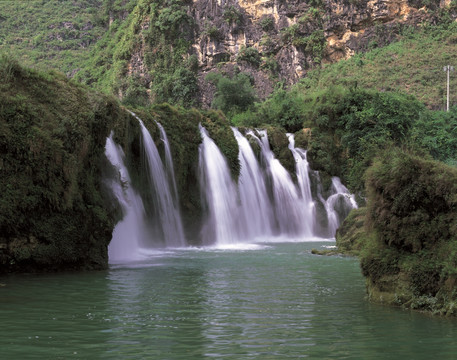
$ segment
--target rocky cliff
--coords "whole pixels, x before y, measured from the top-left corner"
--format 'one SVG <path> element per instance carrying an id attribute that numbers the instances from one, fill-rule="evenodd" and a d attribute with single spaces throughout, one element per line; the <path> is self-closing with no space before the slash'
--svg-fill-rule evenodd
<path id="1" fill-rule="evenodd" d="M 143 0 L 138 3 L 129 16 L 123 15 L 125 25 L 110 29 L 123 44 L 123 50 L 118 49 L 122 44 L 115 46 L 113 57 L 123 60 L 106 69 L 104 76 L 113 78 L 112 72 L 117 70 L 117 76 L 126 76 L 127 80 L 110 82 L 114 90 L 124 99 L 135 86 L 137 96 L 144 88 L 143 97 L 153 101 L 167 101 L 201 105 L 209 108 L 216 88 L 204 79 L 209 72 L 217 72 L 229 77 L 240 72 L 248 73 L 260 99 L 265 98 L 279 82 L 289 86 L 305 76 L 310 69 L 351 57 L 355 53 L 382 46 L 394 41 L 405 29 L 418 26 L 425 20 L 433 21 L 434 10 L 447 4 L 431 3 L 424 7 L 421 1 L 403 0 L 310 0 L 306 1 L 260 0 L 201 0 L 187 1 L 171 0 L 154 2 Z M 179 94 L 177 83 L 182 91 L 185 87 L 184 93 Z M 110 24 L 119 20 L 112 16 Z M 193 100 L 186 103 L 186 97 Z"/>

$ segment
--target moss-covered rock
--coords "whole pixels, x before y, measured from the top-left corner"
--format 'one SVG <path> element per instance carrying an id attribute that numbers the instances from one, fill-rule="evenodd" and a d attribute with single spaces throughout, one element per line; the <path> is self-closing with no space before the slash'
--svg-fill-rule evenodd
<path id="1" fill-rule="evenodd" d="M 366 208 L 361 208 L 357 209 L 353 209 L 345 219 L 336 232 L 336 243 L 339 250 L 344 253 L 352 255 L 358 255 L 360 252 L 368 235 L 365 228 L 365 224 Z"/>
<path id="2" fill-rule="evenodd" d="M 295 146 L 304 149 L 308 149 L 309 143 L 311 136 L 311 129 L 309 128 L 304 128 L 294 133 L 295 137 L 294 136 L 295 142 Z"/>
<path id="3" fill-rule="evenodd" d="M 268 125 L 263 127 L 267 132 L 270 147 L 275 156 L 288 171 L 291 175 L 295 176 L 295 161 L 291 152 L 288 147 L 289 141 L 286 135 L 286 132 L 282 127 Z"/>
<path id="4" fill-rule="evenodd" d="M 456 281 L 457 270 L 457 170 L 441 163 L 410 154 L 397 149 L 393 149 L 376 158 L 373 165 L 368 171 L 366 177 L 368 204 L 364 228 L 361 210 L 352 213 L 339 231 L 339 243 L 342 248 L 362 244 L 360 252 L 362 273 L 366 276 L 369 295 L 372 300 L 440 314 L 456 315 L 457 291 Z"/>
<path id="5" fill-rule="evenodd" d="M 239 150 L 238 144 L 235 138 L 229 122 L 221 111 L 208 110 L 210 111 L 204 111 L 201 123 L 207 130 L 209 134 L 227 160 L 233 179 L 237 181 L 240 173 Z"/>
<path id="6" fill-rule="evenodd" d="M 21 67 L 13 60 L 2 56 L 0 60 L 0 91 L 2 95 L 0 99 L 0 187 L 2 191 L 0 198 L 0 272 L 75 269 L 99 269 L 107 266 L 107 249 L 117 214 L 109 211 L 100 181 L 106 138 L 114 124 L 126 121 L 128 114 L 122 111 L 113 99 L 90 91 L 86 88 L 68 81 L 63 75 L 55 73 L 41 73 Z"/>

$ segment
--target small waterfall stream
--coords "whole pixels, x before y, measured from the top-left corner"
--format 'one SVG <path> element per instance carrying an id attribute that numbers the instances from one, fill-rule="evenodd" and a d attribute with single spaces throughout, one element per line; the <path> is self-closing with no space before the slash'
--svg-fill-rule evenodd
<path id="1" fill-rule="evenodd" d="M 158 220 L 156 223 L 160 230 L 165 246 L 172 247 L 180 247 L 186 244 L 181 218 L 177 204 L 174 200 L 170 187 L 170 183 L 174 183 L 174 178 L 171 182 L 168 176 L 167 176 L 162 162 L 156 146 L 149 132 L 139 118 L 142 134 L 143 146 L 149 171 L 149 176 L 148 178 L 155 201 L 154 202 L 158 215 Z"/>
<path id="2" fill-rule="evenodd" d="M 349 190 L 343 185 L 338 177 L 332 177 L 332 186 L 333 194 L 329 196 L 324 205 L 327 212 L 328 222 L 328 230 L 331 236 L 334 236 L 336 231 L 340 224 L 353 208 L 357 208 L 358 207 L 353 194 L 350 194 Z"/>
<path id="3" fill-rule="evenodd" d="M 208 216 L 202 232 L 203 244 L 209 245 L 215 243 L 219 245 L 225 245 L 239 242 L 240 236 L 240 229 L 237 219 L 238 208 L 237 199 L 237 189 L 231 177 L 230 171 L 226 160 L 213 140 L 210 138 L 206 129 L 200 126 L 200 130 L 203 141 L 199 149 L 199 164 L 201 193 L 208 207 Z"/>
<path id="4" fill-rule="evenodd" d="M 121 147 L 115 144 L 112 133 L 107 139 L 105 149 L 105 155 L 116 170 L 117 174 L 116 178 L 108 180 L 108 185 L 119 202 L 123 213 L 123 218 L 116 226 L 113 232 L 113 236 L 108 248 L 108 255 L 111 262 L 130 261 L 140 259 L 140 248 L 145 242 L 147 238 L 147 227 L 145 223 L 145 211 L 142 199 L 132 188 L 129 174 L 123 160 L 124 154 Z"/>
<path id="5" fill-rule="evenodd" d="M 303 217 L 309 220 L 311 229 L 313 230 L 315 226 L 315 209 L 314 202 L 312 197 L 310 180 L 309 175 L 309 164 L 307 160 L 307 152 L 300 148 L 295 148 L 295 141 L 294 134 L 287 134 L 289 141 L 289 148 L 293 155 L 294 159 L 296 163 L 296 171 L 301 200 L 303 204 Z"/>
<path id="6" fill-rule="evenodd" d="M 234 134 L 239 146 L 239 157 L 241 169 L 238 186 L 241 205 L 241 209 L 240 213 L 243 229 L 243 235 L 247 240 L 261 237 L 270 236 L 273 234 L 272 224 L 274 219 L 273 208 L 268 195 L 263 172 L 255 155 L 248 141 L 236 128 L 232 128 Z"/>
<path id="7" fill-rule="evenodd" d="M 307 208 L 308 204 L 304 204 L 303 199 L 300 198 L 299 193 L 288 172 L 282 165 L 278 159 L 276 159 L 270 147 L 266 130 L 258 130 L 260 137 L 260 143 L 263 156 L 267 165 L 268 171 L 271 178 L 275 215 L 280 234 L 285 234 L 289 236 L 312 237 L 312 219 Z"/>

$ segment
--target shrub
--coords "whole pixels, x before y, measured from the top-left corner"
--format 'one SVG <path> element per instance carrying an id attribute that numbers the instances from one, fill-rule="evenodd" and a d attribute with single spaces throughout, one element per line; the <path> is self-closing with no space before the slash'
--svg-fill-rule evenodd
<path id="1" fill-rule="evenodd" d="M 256 48 L 252 47 L 242 47 L 237 57 L 237 61 L 241 62 L 243 61 L 257 68 L 260 65 L 261 61 L 261 57 L 259 52 Z"/>
<path id="2" fill-rule="evenodd" d="M 232 24 L 241 25 L 242 21 L 242 15 L 241 10 L 234 6 L 229 6 L 224 10 L 223 14 L 223 18 L 228 24 Z"/>
<path id="3" fill-rule="evenodd" d="M 269 16 L 265 16 L 260 19 L 259 24 L 263 31 L 267 32 L 274 29 L 274 21 L 273 17 Z"/>
<path id="4" fill-rule="evenodd" d="M 225 77 L 219 74 L 211 73 L 207 75 L 206 80 L 216 84 L 216 91 L 212 105 L 213 108 L 220 109 L 226 114 L 230 116 L 236 113 L 247 110 L 251 106 L 252 106 L 256 98 L 254 89 L 251 83 L 251 79 L 247 74 L 240 73 L 230 78 Z"/>

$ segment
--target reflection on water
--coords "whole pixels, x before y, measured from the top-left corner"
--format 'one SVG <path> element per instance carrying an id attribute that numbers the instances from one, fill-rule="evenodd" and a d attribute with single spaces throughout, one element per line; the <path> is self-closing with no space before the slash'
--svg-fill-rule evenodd
<path id="1" fill-rule="evenodd" d="M 199 249 L 171 251 L 153 254 L 143 262 L 113 266 L 109 271 L 92 273 L 12 276 L 0 279 L 6 286 L 0 288 L 0 358 L 5 359 L 99 359 L 281 359 L 285 358 L 344 359 L 427 359 L 437 356 L 441 359 L 455 359 L 457 320 L 428 317 L 421 314 L 369 304 L 364 298 L 365 291 L 357 260 L 343 257 L 320 257 L 311 254 L 310 248 L 329 245 L 324 243 L 273 244 L 245 251 Z"/>

